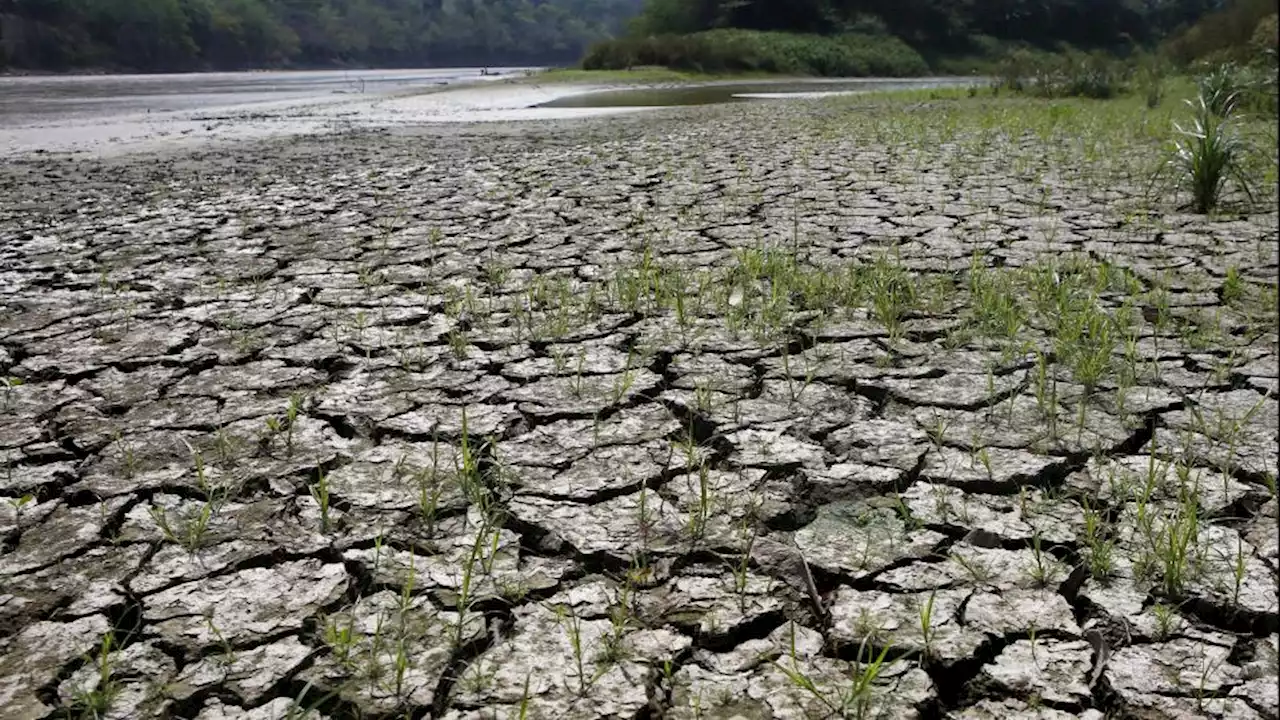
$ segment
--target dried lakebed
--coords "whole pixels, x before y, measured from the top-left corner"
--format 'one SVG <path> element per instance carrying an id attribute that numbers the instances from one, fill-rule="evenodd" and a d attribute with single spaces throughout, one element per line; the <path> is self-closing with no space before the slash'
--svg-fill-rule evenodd
<path id="1" fill-rule="evenodd" d="M 949 99 L 863 100 L 674 110 L 639 118 L 307 138 L 167 156 L 91 161 L 45 158 L 10 162 L 0 172 L 0 407 L 0 703 L 5 717 L 358 718 L 1277 717 L 1277 216 L 1274 202 L 1236 217 L 1185 216 L 1167 194 L 1149 205 L 1141 190 L 1159 139 L 1125 123 L 1127 106 Z"/>

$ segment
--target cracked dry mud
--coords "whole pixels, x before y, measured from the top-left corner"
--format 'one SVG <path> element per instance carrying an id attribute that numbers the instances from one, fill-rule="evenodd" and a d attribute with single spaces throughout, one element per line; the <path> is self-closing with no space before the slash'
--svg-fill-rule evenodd
<path id="1" fill-rule="evenodd" d="M 677 110 L 638 118 L 325 137 L 103 161 L 24 159 L 0 169 L 0 454 L 0 706 L 6 719 L 371 717 L 504 718 L 1256 718 L 1277 717 L 1277 216 L 1274 201 L 1237 216 L 1185 216 L 1168 196 L 1149 206 L 1141 182 L 1158 150 L 1151 136 L 1018 100 L 866 100 Z"/>

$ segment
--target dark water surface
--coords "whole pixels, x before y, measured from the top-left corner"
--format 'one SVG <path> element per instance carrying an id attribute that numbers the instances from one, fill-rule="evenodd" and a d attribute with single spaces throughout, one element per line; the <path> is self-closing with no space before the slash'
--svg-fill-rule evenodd
<path id="1" fill-rule="evenodd" d="M 616 90 L 565 97 L 538 106 L 549 108 L 665 107 L 719 104 L 737 102 L 811 98 L 901 89 L 925 89 L 939 87 L 963 87 L 977 82 L 970 78 L 924 78 L 898 79 L 861 78 L 834 80 L 821 79 L 707 83 L 693 86 Z"/>

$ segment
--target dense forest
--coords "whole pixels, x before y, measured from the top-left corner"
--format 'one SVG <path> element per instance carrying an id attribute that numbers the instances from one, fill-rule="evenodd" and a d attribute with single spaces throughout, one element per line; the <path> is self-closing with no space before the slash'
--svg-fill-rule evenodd
<path id="1" fill-rule="evenodd" d="M 592 45 L 582 63 L 587 69 L 614 69 L 648 65 L 707 72 L 764 72 L 835 76 L 991 73 L 1012 56 L 1069 59 L 1078 66 L 1084 50 L 1095 64 L 1153 53 L 1181 64 L 1215 54 L 1249 63 L 1259 48 L 1274 48 L 1277 0 L 647 0 L 626 35 Z"/>
<path id="2" fill-rule="evenodd" d="M 1012 47 L 1096 49 L 1122 53 L 1172 42 L 1172 56 L 1185 60 L 1214 48 L 1243 46 L 1264 16 L 1274 17 L 1278 0 L 0 0 L 0 70 L 173 70 L 343 66 L 392 67 L 571 64 L 583 57 L 586 68 L 656 64 L 705 70 L 758 70 L 820 74 L 915 74 L 947 68 L 948 58 L 1000 56 Z"/>
<path id="3" fill-rule="evenodd" d="M 1063 43 L 1079 48 L 1118 48 L 1154 42 L 1224 5 L 1223 0 L 648 0 L 633 26 L 634 35 L 688 34 L 718 28 L 777 30 L 825 35 L 846 33 L 893 34 L 924 54 L 978 51 L 993 40 L 1014 40 L 1049 49 Z M 1263 0 L 1270 3 L 1273 12 L 1277 0 Z"/>
<path id="4" fill-rule="evenodd" d="M 618 33 L 639 10 L 642 0 L 0 0 L 0 69 L 62 70 L 81 68 L 136 70 L 234 69 L 263 67 L 504 65 L 573 63 L 589 45 Z"/>

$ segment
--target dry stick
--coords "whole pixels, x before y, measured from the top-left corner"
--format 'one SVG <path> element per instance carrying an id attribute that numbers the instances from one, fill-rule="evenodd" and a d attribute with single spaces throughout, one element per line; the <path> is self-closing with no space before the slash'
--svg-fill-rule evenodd
<path id="1" fill-rule="evenodd" d="M 791 539 L 798 559 L 802 577 L 811 602 L 819 619 L 824 626 L 828 624 L 829 616 L 817 588 L 811 571 L 798 545 Z"/>
<path id="2" fill-rule="evenodd" d="M 752 557 L 759 567 L 766 569 L 795 589 L 806 592 L 818 617 L 826 624 L 828 616 L 812 574 L 798 546 L 792 538 L 790 546 L 767 537 L 758 537 L 752 548 Z"/>
<path id="3" fill-rule="evenodd" d="M 1089 682 L 1091 688 L 1097 683 L 1110 658 L 1110 649 L 1106 640 L 1100 631 L 1095 628 L 1086 630 L 1085 637 L 1095 651 L 1095 659 Z"/>

